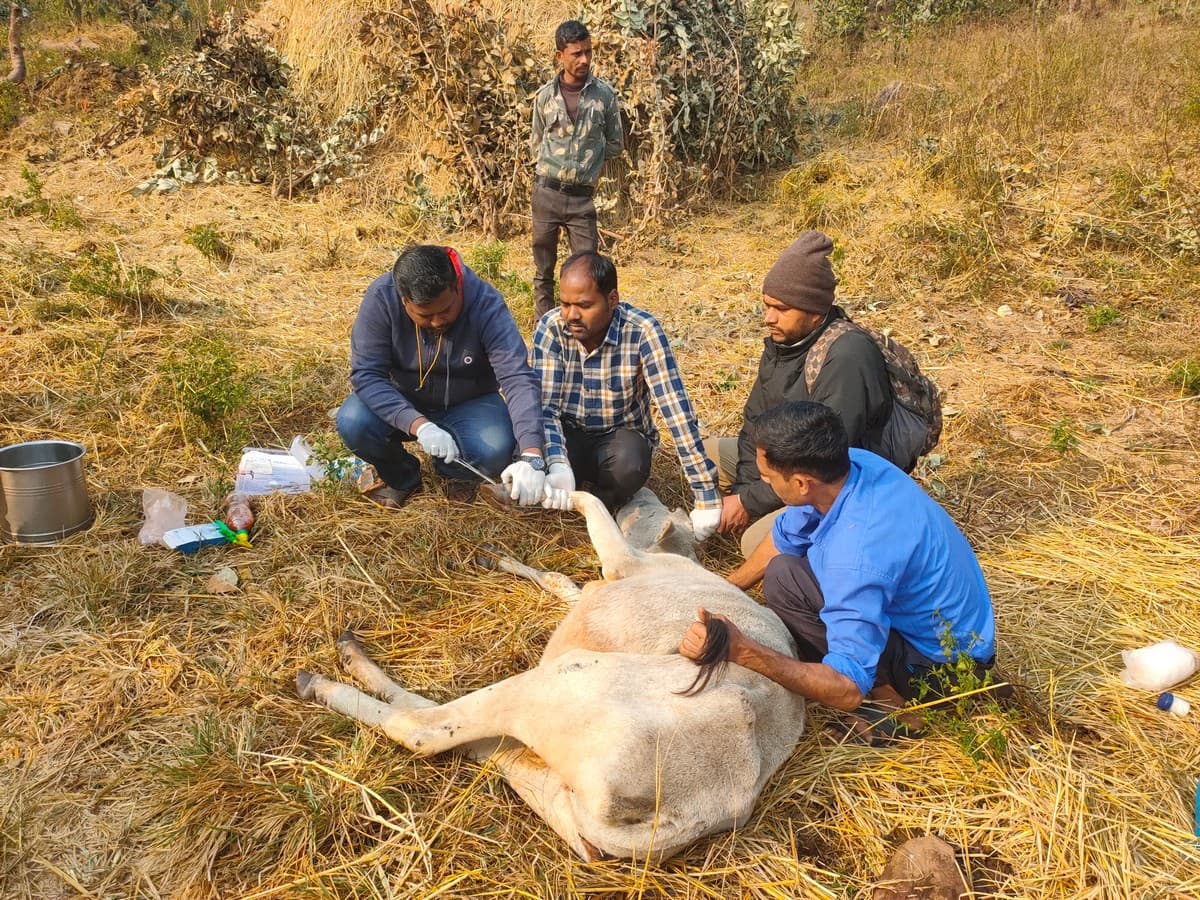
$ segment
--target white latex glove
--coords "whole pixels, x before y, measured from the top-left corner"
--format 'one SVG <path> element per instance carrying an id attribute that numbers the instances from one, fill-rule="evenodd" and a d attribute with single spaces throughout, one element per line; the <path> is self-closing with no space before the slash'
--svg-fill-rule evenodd
<path id="1" fill-rule="evenodd" d="M 692 509 L 690 516 L 696 542 L 701 542 L 705 540 L 715 532 L 721 520 L 722 509 L 718 507 L 713 509 Z"/>
<path id="2" fill-rule="evenodd" d="M 571 492 L 575 490 L 576 484 L 573 471 L 567 463 L 555 462 L 550 467 L 546 480 L 544 496 L 542 503 L 543 508 L 567 511 L 572 507 L 570 496 Z"/>
<path id="3" fill-rule="evenodd" d="M 506 468 L 500 475 L 501 482 L 510 488 L 510 496 L 518 505 L 525 506 L 535 504 L 543 497 L 546 478 L 545 473 L 534 469 L 532 465 L 524 460 L 518 460 Z"/>
<path id="4" fill-rule="evenodd" d="M 432 457 L 437 457 L 448 463 L 452 463 L 459 457 L 460 453 L 452 435 L 431 421 L 427 421 L 418 428 L 415 436 L 423 449 Z"/>

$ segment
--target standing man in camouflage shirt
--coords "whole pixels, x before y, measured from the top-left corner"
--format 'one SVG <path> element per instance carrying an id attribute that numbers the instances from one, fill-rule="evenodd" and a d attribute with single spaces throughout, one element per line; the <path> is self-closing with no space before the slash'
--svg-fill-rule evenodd
<path id="1" fill-rule="evenodd" d="M 560 230 L 566 228 L 572 254 L 597 250 L 599 239 L 593 194 L 604 162 L 621 154 L 623 134 L 617 95 L 611 86 L 591 74 L 592 45 L 588 29 L 579 21 L 569 19 L 555 30 L 556 62 L 561 66 L 559 73 L 535 94 L 532 118 L 532 144 L 535 161 L 535 183 L 532 201 L 535 315 L 538 319 L 554 308 L 554 279 Z"/>

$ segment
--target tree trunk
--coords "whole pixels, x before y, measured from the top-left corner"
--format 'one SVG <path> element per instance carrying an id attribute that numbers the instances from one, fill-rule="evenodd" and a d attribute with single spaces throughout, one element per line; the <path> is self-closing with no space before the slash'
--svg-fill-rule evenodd
<path id="1" fill-rule="evenodd" d="M 11 3 L 10 8 L 10 23 L 8 41 L 9 52 L 12 63 L 12 68 L 6 79 L 10 83 L 22 83 L 26 78 L 26 69 L 24 51 L 21 41 L 21 33 L 23 21 L 22 11 L 19 3 Z"/>

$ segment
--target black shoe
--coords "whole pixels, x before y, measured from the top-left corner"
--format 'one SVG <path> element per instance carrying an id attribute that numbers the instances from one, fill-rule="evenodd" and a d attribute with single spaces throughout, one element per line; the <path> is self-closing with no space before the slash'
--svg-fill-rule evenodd
<path id="1" fill-rule="evenodd" d="M 478 488 L 478 482 L 446 478 L 441 480 L 441 486 L 446 499 L 452 502 L 463 503 L 471 503 L 476 499 Z"/>
<path id="2" fill-rule="evenodd" d="M 401 509 L 412 496 L 420 491 L 422 485 L 418 483 L 406 488 L 395 488 L 382 482 L 362 493 L 365 498 L 376 505 L 386 509 L 397 510 Z"/>
<path id="3" fill-rule="evenodd" d="M 851 713 L 838 713 L 825 727 L 826 733 L 840 742 L 875 747 L 887 747 L 902 739 L 919 739 L 925 735 L 921 729 L 910 728 L 897 717 L 903 710 L 884 710 L 864 705 Z"/>

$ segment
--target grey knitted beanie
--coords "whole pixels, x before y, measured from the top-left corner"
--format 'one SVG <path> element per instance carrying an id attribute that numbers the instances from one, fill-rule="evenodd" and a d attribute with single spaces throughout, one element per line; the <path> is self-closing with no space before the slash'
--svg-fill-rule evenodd
<path id="1" fill-rule="evenodd" d="M 828 313 L 834 302 L 837 281 L 828 257 L 833 248 L 832 240 L 822 232 L 810 230 L 800 234 L 783 252 L 764 278 L 762 293 L 797 309 L 824 315 Z"/>

